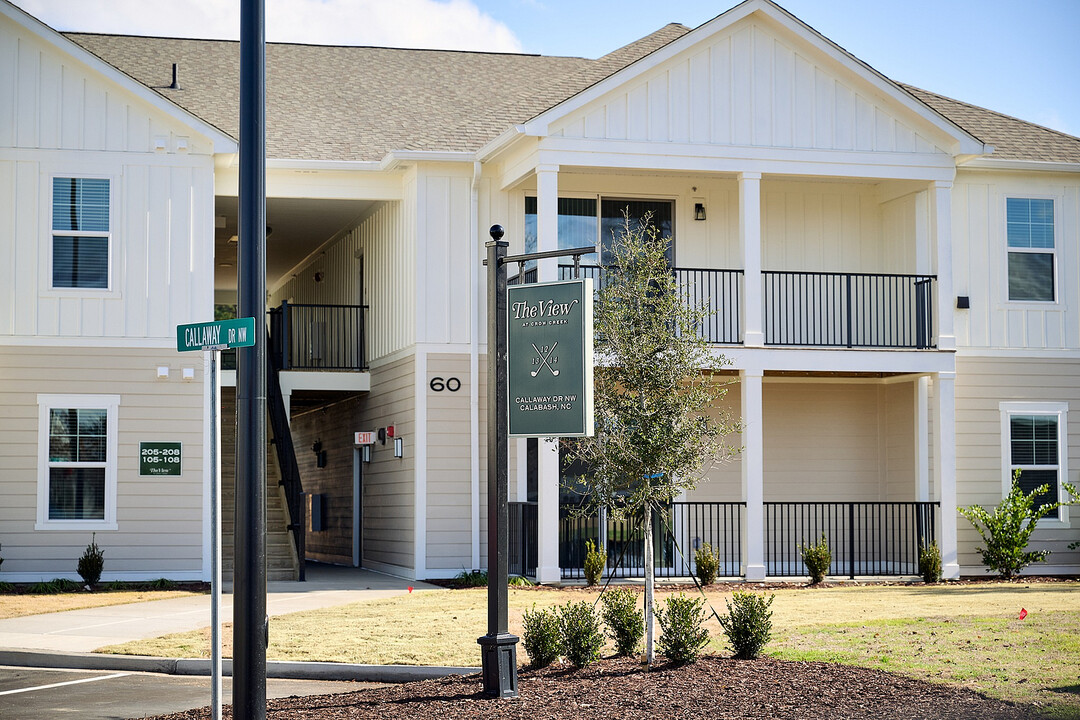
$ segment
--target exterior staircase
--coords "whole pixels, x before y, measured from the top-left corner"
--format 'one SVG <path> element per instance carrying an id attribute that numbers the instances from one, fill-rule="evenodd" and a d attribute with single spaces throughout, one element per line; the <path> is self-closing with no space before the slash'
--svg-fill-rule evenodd
<path id="1" fill-rule="evenodd" d="M 294 545 L 288 528 L 289 522 L 287 509 L 280 483 L 280 475 L 272 445 L 267 443 L 266 535 L 267 581 L 296 581 L 299 576 L 299 565 Z M 235 496 L 235 394 L 227 390 L 222 393 L 221 403 L 222 527 L 222 575 L 225 582 L 231 582 L 233 567 Z"/>

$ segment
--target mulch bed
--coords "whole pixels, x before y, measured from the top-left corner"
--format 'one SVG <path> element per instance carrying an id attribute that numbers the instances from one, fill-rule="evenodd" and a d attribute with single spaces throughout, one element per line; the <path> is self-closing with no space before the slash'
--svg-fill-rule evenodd
<path id="1" fill-rule="evenodd" d="M 1040 717 L 1032 711 L 989 698 L 963 688 L 921 681 L 878 671 L 827 663 L 782 661 L 768 658 L 740 661 L 710 656 L 684 667 L 657 665 L 650 672 L 634 659 L 606 659 L 580 671 L 561 666 L 519 673 L 519 698 L 498 701 L 482 697 L 480 675 L 407 683 L 344 694 L 270 700 L 267 717 L 272 720 L 314 720 L 372 718 L 392 720 L 430 718 L 481 720 L 500 718 L 527 718 L 531 720 L 639 720 L 709 718 L 787 718 L 803 720 L 836 719 L 1015 720 Z M 153 720 L 203 720 L 211 717 L 207 708 L 158 717 Z"/>

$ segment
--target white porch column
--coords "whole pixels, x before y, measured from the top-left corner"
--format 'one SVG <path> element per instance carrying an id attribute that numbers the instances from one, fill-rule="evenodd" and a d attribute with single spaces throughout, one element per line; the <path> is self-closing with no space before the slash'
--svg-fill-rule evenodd
<path id="1" fill-rule="evenodd" d="M 934 181 L 930 186 L 931 224 L 931 234 L 936 255 L 937 288 L 938 292 L 937 315 L 938 339 L 937 346 L 939 350 L 956 350 L 956 341 L 954 327 L 954 302 L 952 249 L 951 236 L 951 182 Z"/>
<path id="2" fill-rule="evenodd" d="M 739 190 L 739 231 L 744 273 L 743 311 L 743 342 L 745 346 L 760 347 L 764 345 L 762 300 L 761 254 L 761 218 L 760 195 L 761 173 L 744 172 L 738 174 Z"/>
<path id="3" fill-rule="evenodd" d="M 918 502 L 930 502 L 929 465 L 929 404 L 928 397 L 929 377 L 923 376 L 918 378 L 914 384 L 915 418 L 915 438 L 916 498 Z"/>
<path id="4" fill-rule="evenodd" d="M 561 581 L 559 562 L 559 491 L 560 473 L 558 443 L 541 438 L 538 442 L 537 529 L 537 581 L 543 583 L 557 583 Z M 537 186 L 537 251 L 558 250 L 558 165 L 541 165 L 536 168 Z M 558 258 L 538 261 L 538 282 L 558 281 Z"/>
<path id="5" fill-rule="evenodd" d="M 764 550 L 763 473 L 763 424 L 762 391 L 763 372 L 759 370 L 740 370 L 741 413 L 744 426 L 742 436 L 744 446 L 741 457 L 742 489 L 746 504 L 745 541 L 745 577 L 747 581 L 759 581 L 765 579 Z"/>
<path id="6" fill-rule="evenodd" d="M 956 449 L 955 420 L 955 372 L 941 372 L 934 375 L 935 422 L 934 467 L 935 484 L 940 503 L 941 523 L 939 543 L 942 555 L 943 577 L 947 579 L 957 579 L 960 572 L 957 553 Z"/>
<path id="7" fill-rule="evenodd" d="M 537 189 L 537 251 L 558 250 L 558 165 L 540 165 L 536 167 Z M 538 282 L 558 281 L 558 258 L 552 258 L 538 261 Z"/>

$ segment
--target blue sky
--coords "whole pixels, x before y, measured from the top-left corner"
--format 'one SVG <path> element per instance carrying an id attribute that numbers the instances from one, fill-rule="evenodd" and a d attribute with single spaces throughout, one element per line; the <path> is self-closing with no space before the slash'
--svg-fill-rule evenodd
<path id="1" fill-rule="evenodd" d="M 833 41 L 890 78 L 1080 136 L 1080 0 L 778 0 L 782 6 Z M 737 4 L 734 0 L 428 0 L 267 0 L 268 38 L 273 41 L 510 51 L 596 57 L 639 38 L 672 21 L 694 28 Z M 237 37 L 239 0 L 12 0 L 56 29 L 192 37 Z"/>

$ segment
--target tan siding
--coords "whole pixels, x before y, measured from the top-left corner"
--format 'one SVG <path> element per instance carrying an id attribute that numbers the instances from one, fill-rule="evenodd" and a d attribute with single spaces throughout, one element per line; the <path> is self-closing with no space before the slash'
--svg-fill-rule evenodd
<path id="1" fill-rule="evenodd" d="M 5 409 L 0 436 L 0 483 L 5 501 L 0 508 L 0 525 L 3 529 L 4 572 L 38 572 L 50 576 L 73 573 L 78 559 L 90 538 L 90 531 L 35 531 L 38 473 L 38 394 L 119 394 L 118 422 L 117 531 L 97 532 L 97 541 L 105 551 L 105 573 L 200 573 L 202 569 L 203 514 L 203 427 L 202 362 L 185 362 L 174 351 L 4 347 L 0 349 L 0 403 Z M 183 445 L 183 475 L 177 479 L 138 476 L 138 450 L 140 441 L 182 441 Z M 179 367 L 196 367 L 196 383 L 179 380 Z M 170 380 L 157 380 L 155 369 L 159 365 L 172 367 Z"/>
<path id="2" fill-rule="evenodd" d="M 914 384 L 905 382 L 881 386 L 881 410 L 884 420 L 882 428 L 882 446 L 886 487 L 883 500 L 897 502 L 910 502 L 917 499 L 916 485 L 915 394 Z"/>
<path id="3" fill-rule="evenodd" d="M 1075 484 L 1080 480 L 1080 388 L 1080 369 L 1075 361 L 1028 358 L 1005 359 L 958 357 L 956 386 L 957 442 L 957 503 L 960 507 L 976 504 L 991 508 L 1002 500 L 1002 469 L 1003 465 L 999 403 L 1006 401 L 1046 402 L 1065 402 L 1069 404 L 1068 480 Z M 1075 508 L 1062 508 L 1062 513 L 1069 513 L 1071 528 L 1038 529 L 1032 537 L 1032 547 L 1051 550 L 1047 563 L 1054 565 L 1080 566 L 1080 552 L 1067 550 L 1067 545 L 1080 537 L 1076 526 L 1080 521 L 1080 512 Z M 960 518 L 957 522 L 960 566 L 974 570 L 980 567 L 980 559 L 973 549 L 982 542 L 967 520 Z"/>
<path id="4" fill-rule="evenodd" d="M 461 387 L 457 392 L 428 390 L 427 459 L 426 494 L 427 500 L 427 564 L 429 568 L 452 568 L 472 567 L 472 495 L 469 358 L 467 354 L 430 353 L 427 357 L 427 383 L 435 376 L 444 378 L 455 377 L 461 380 Z"/>

